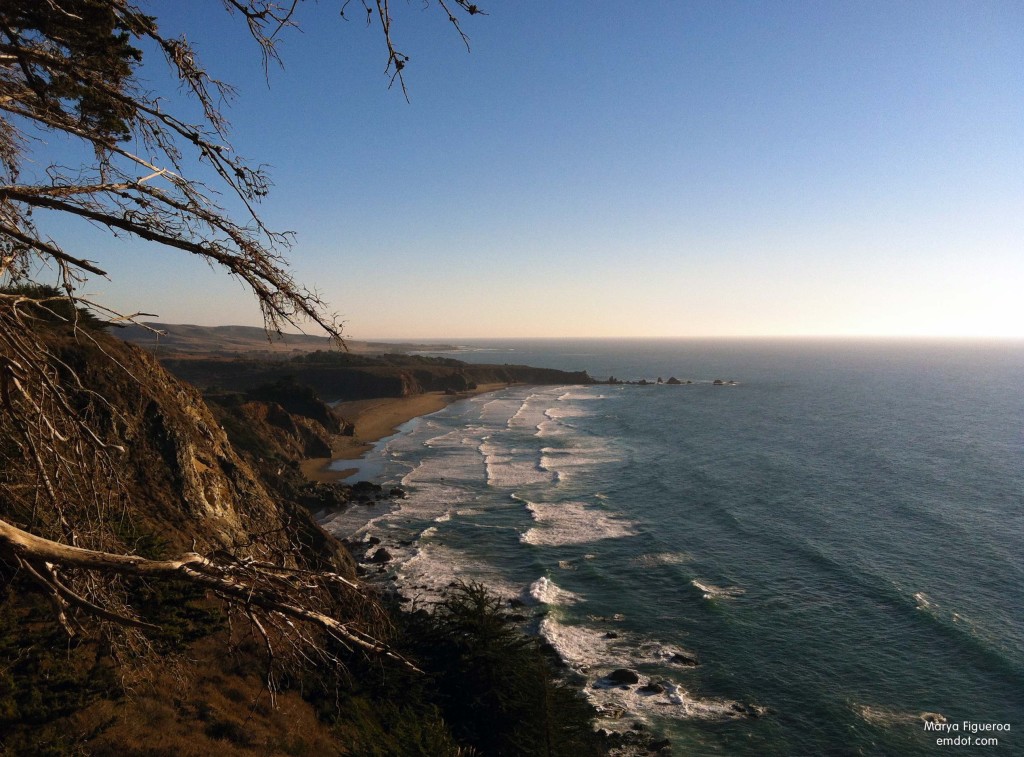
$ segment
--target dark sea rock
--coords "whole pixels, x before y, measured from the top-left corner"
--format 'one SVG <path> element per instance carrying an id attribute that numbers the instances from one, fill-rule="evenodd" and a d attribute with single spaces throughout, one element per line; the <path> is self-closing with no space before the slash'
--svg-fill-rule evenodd
<path id="1" fill-rule="evenodd" d="M 654 752 L 656 753 L 665 751 L 669 749 L 671 745 L 670 739 L 662 739 L 660 740 L 653 740 L 647 744 L 648 752 Z"/>
<path id="2" fill-rule="evenodd" d="M 297 493 L 298 501 L 312 511 L 331 509 L 339 509 L 345 506 L 350 500 L 350 490 L 348 486 L 343 484 L 328 484 L 317 482 L 307 482 L 299 486 Z"/>
<path id="3" fill-rule="evenodd" d="M 634 684 L 639 683 L 639 675 L 636 671 L 628 669 L 616 669 L 606 676 L 607 680 L 617 684 Z"/>
<path id="4" fill-rule="evenodd" d="M 732 704 L 731 709 L 736 712 L 751 718 L 758 718 L 764 716 L 768 712 L 767 708 L 750 704 L 737 703 Z"/>
<path id="5" fill-rule="evenodd" d="M 693 656 L 680 652 L 675 652 L 669 660 L 672 664 L 673 663 L 690 667 L 694 667 L 699 664 L 698 660 Z"/>
<path id="6" fill-rule="evenodd" d="M 359 481 L 352 485 L 351 490 L 352 499 L 363 504 L 373 503 L 377 500 L 385 496 L 382 486 L 369 481 Z"/>
<path id="7" fill-rule="evenodd" d="M 659 683 L 651 682 L 638 689 L 641 693 L 656 694 L 662 693 L 665 691 L 665 687 Z"/>
<path id="8" fill-rule="evenodd" d="M 376 550 L 369 561 L 372 563 L 385 563 L 390 562 L 393 558 L 392 554 L 385 548 L 381 547 Z"/>
<path id="9" fill-rule="evenodd" d="M 673 385 L 681 385 L 682 383 L 680 380 L 675 377 L 670 377 L 666 382 L 666 384 Z"/>

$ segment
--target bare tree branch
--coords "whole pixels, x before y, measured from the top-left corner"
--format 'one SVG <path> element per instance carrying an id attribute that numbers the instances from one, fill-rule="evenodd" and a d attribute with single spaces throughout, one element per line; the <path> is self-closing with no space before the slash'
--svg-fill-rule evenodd
<path id="1" fill-rule="evenodd" d="M 65 352 L 84 345 L 121 376 L 141 386 L 147 379 L 145 365 L 135 373 L 91 332 L 94 320 L 131 321 L 143 313 L 127 315 L 78 294 L 89 276 L 108 276 L 107 271 L 76 250 L 79 241 L 72 233 L 48 231 L 45 220 L 54 215 L 84 220 L 117 236 L 129 235 L 158 248 L 195 255 L 239 278 L 257 299 L 268 333 L 312 323 L 343 345 L 341 327 L 320 296 L 294 280 L 284 259 L 294 235 L 268 228 L 258 210 L 272 183 L 261 166 L 248 163 L 233 151 L 224 105 L 235 91 L 209 74 L 186 38 L 167 35 L 137 0 L 4 0 L 0 5 L 0 558 L 48 595 L 60 623 L 72 634 L 89 619 L 134 633 L 127 644 L 143 645 L 153 626 L 131 608 L 125 582 L 140 579 L 184 581 L 212 593 L 248 618 L 273 659 L 291 649 L 297 656 L 333 659 L 324 639 L 409 664 L 378 639 L 380 628 L 369 622 L 377 607 L 358 584 L 333 572 L 306 569 L 295 541 L 258 536 L 202 556 L 193 550 L 169 561 L 137 556 L 118 528 L 130 519 L 120 472 L 127 454 L 118 435 L 130 419 L 84 380 L 87 370 Z M 294 25 L 300 0 L 221 0 L 227 12 L 241 18 L 261 51 L 264 66 L 280 61 L 276 47 L 281 32 Z M 144 49 L 157 50 L 199 115 L 191 118 L 146 87 L 137 75 Z M 387 53 L 386 71 L 408 97 L 403 71 L 410 58 L 395 47 L 390 0 L 360 0 L 368 22 L 379 26 Z M 466 0 L 437 0 L 436 4 L 469 49 L 459 17 L 482 12 Z M 47 143 L 64 137 L 84 156 L 78 165 L 65 166 L 47 156 Z M 236 219 L 216 198 L 223 194 L 243 208 Z M 348 603 L 349 614 L 339 613 L 339 603 Z M 59 286 L 40 285 L 56 276 Z M 196 176 L 210 176 L 210 187 Z"/>

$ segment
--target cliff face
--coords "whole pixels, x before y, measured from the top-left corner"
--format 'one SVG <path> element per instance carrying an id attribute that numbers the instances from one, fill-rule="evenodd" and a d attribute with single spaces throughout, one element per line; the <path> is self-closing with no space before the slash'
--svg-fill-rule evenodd
<path id="1" fill-rule="evenodd" d="M 268 702 L 263 644 L 225 623 L 223 608 L 214 594 L 173 581 L 123 582 L 122 591 L 141 618 L 156 625 L 140 657 L 112 653 L 101 626 L 86 624 L 70 641 L 57 621 L 49 600 L 6 553 L 0 555 L 0 754 L 176 754 L 336 754 L 344 751 L 312 706 L 295 691 L 278 693 L 276 709 Z M 65 518 L 81 546 L 157 558 L 171 558 L 190 551 L 231 554 L 329 570 L 354 579 L 355 566 L 344 547 L 316 526 L 302 500 L 301 477 L 288 466 L 314 449 L 322 450 L 332 431 L 315 419 L 291 414 L 276 402 L 249 402 L 241 409 L 248 446 L 236 446 L 197 390 L 169 374 L 147 352 L 97 333 L 97 343 L 54 334 L 49 345 L 67 379 L 74 373 L 82 385 L 69 392 L 72 405 L 97 428 L 103 440 L 121 447 L 109 450 L 110 464 L 94 475 L 110 480 L 80 481 L 63 476 L 54 480 L 66 495 Z M 17 495 L 39 486 L 18 459 L 10 418 L 0 408 L 0 517 L 16 525 L 51 537 L 60 530 L 46 502 Z M 99 491 L 103 506 L 75 495 Z M 122 682 L 130 682 L 134 694 L 126 698 Z"/>
<path id="2" fill-rule="evenodd" d="M 349 356 L 339 353 L 316 353 L 324 356 L 321 363 L 314 358 L 281 362 L 259 361 L 241 359 L 165 358 L 161 363 L 173 374 L 205 390 L 236 392 L 251 392 L 264 386 L 291 383 L 308 387 L 327 401 L 369 399 L 381 397 L 402 397 L 433 391 L 462 391 L 475 384 L 508 383 L 552 384 L 591 384 L 594 380 L 585 372 L 572 372 L 516 365 L 475 365 L 447 359 L 435 362 L 413 356 L 392 356 L 384 357 Z"/>
<path id="3" fill-rule="evenodd" d="M 117 463 L 128 513 L 148 530 L 179 546 L 191 548 L 193 538 L 200 552 L 248 542 L 250 532 L 272 532 L 295 515 L 268 489 L 253 464 L 238 453 L 196 389 L 171 376 L 150 355 L 137 348 L 112 340 L 104 340 L 101 346 L 67 341 L 59 346 L 60 358 L 77 373 L 86 389 L 105 398 L 106 424 L 112 441 L 124 448 Z M 322 428 L 318 435 L 312 423 L 292 420 L 282 408 L 268 414 L 314 445 L 327 434 Z"/>
<path id="4" fill-rule="evenodd" d="M 281 456 L 302 459 L 312 457 L 328 457 L 331 452 L 330 438 L 324 426 L 306 417 L 290 415 L 279 403 L 250 401 L 241 405 L 240 410 L 247 419 L 250 428 L 260 428 L 260 435 L 273 440 Z"/>

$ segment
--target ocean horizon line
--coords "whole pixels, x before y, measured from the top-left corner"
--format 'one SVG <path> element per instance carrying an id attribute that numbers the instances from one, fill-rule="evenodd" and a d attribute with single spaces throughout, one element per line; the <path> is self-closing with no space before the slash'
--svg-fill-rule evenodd
<path id="1" fill-rule="evenodd" d="M 657 342 L 680 341 L 695 341 L 708 342 L 712 341 L 807 342 L 917 342 L 928 343 L 951 342 L 1024 343 L 1024 336 L 974 335 L 717 335 L 640 336 L 429 336 L 380 337 L 350 336 L 344 337 L 351 341 L 392 343 L 475 342 L 490 341 L 501 342 L 610 341 L 644 341 Z"/>

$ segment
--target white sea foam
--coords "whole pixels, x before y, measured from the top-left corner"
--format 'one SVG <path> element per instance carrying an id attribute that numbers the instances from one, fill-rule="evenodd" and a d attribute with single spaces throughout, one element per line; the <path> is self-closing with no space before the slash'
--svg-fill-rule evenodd
<path id="1" fill-rule="evenodd" d="M 318 514 L 318 523 L 325 531 L 339 538 L 346 538 L 358 533 L 364 533 L 373 528 L 376 523 L 393 512 L 394 506 L 389 500 L 383 500 L 371 506 L 360 505 L 356 506 L 351 506 L 343 510 Z"/>
<path id="2" fill-rule="evenodd" d="M 399 563 L 395 582 L 402 593 L 420 604 L 433 604 L 441 600 L 454 584 L 472 581 L 481 583 L 500 596 L 512 598 L 521 595 L 522 590 L 506 580 L 498 569 L 479 561 L 473 560 L 460 551 L 436 542 L 419 542 L 409 550 L 396 552 L 394 562 Z"/>
<path id="3" fill-rule="evenodd" d="M 419 485 L 414 493 L 401 501 L 399 513 L 393 520 L 424 519 L 435 519 L 446 513 L 453 506 L 469 498 L 469 492 L 457 486 L 439 484 Z"/>
<path id="4" fill-rule="evenodd" d="M 540 467 L 552 473 L 558 481 L 567 481 L 587 472 L 593 471 L 621 460 L 621 455 L 607 442 L 594 438 L 574 436 L 570 439 L 566 436 L 561 445 L 548 443 L 540 451 Z"/>
<path id="5" fill-rule="evenodd" d="M 934 603 L 928 595 L 923 592 L 918 592 L 913 595 L 917 605 L 917 609 L 926 611 L 933 610 L 935 606 Z"/>
<path id="6" fill-rule="evenodd" d="M 547 418 L 536 425 L 536 436 L 542 438 L 556 437 L 563 436 L 573 433 L 573 431 L 563 423 L 556 419 Z"/>
<path id="7" fill-rule="evenodd" d="M 578 673 L 587 674 L 595 667 L 614 665 L 619 658 L 611 648 L 613 640 L 606 636 L 606 632 L 590 627 L 578 625 L 563 625 L 549 615 L 541 623 L 539 631 L 541 635 L 557 652 L 563 661 Z"/>
<path id="8" fill-rule="evenodd" d="M 577 418 L 591 416 L 592 412 L 582 407 L 566 406 L 557 406 L 546 409 L 542 414 L 550 420 L 561 420 L 567 418 Z"/>
<path id="9" fill-rule="evenodd" d="M 521 406 L 514 415 L 509 418 L 506 425 L 508 429 L 526 429 L 533 428 L 544 419 L 544 411 L 550 400 L 546 396 L 539 394 L 533 394 L 522 402 Z"/>
<path id="10" fill-rule="evenodd" d="M 442 454 L 426 456 L 400 480 L 409 495 L 399 502 L 400 510 L 404 517 L 423 517 L 433 519 L 472 499 L 474 488 L 484 477 L 484 469 L 478 449 L 480 440 L 464 428 L 432 438 L 434 445 L 443 448 Z"/>
<path id="11" fill-rule="evenodd" d="M 478 434 L 485 433 L 485 429 L 481 427 L 466 426 L 468 427 L 454 429 L 437 435 L 425 440 L 423 444 L 431 448 L 446 448 L 444 449 L 456 448 L 473 443 L 473 438 Z"/>
<path id="12" fill-rule="evenodd" d="M 605 399 L 607 395 L 599 394 L 590 394 L 583 392 L 570 390 L 556 397 L 560 401 L 587 401 Z"/>
<path id="13" fill-rule="evenodd" d="M 740 587 L 722 587 L 714 585 L 698 579 L 694 579 L 690 583 L 698 589 L 704 592 L 703 599 L 724 599 L 733 598 L 744 594 L 746 590 Z"/>
<path id="14" fill-rule="evenodd" d="M 540 633 L 572 670 L 586 679 L 585 692 L 588 698 L 608 720 L 618 720 L 625 716 L 647 722 L 656 717 L 671 717 L 713 720 L 726 720 L 744 717 L 746 708 L 731 700 L 717 699 L 702 699 L 694 696 L 677 680 L 661 675 L 648 676 L 641 673 L 639 685 L 621 686 L 610 681 L 605 677 L 614 670 L 665 662 L 667 652 L 673 648 L 652 641 L 637 643 L 636 638 L 628 634 L 611 636 L 606 632 L 592 627 L 565 625 L 548 615 L 540 624 Z M 607 723 L 614 729 L 615 723 Z"/>
<path id="15" fill-rule="evenodd" d="M 571 604 L 580 600 L 579 596 L 558 586 L 551 580 L 546 577 L 541 577 L 532 583 L 528 589 L 525 598 L 529 599 L 531 603 L 551 605 L 562 605 Z"/>
<path id="16" fill-rule="evenodd" d="M 878 706 L 854 703 L 851 706 L 854 712 L 865 721 L 873 724 L 888 727 L 900 725 L 914 725 L 929 722 L 945 723 L 948 719 L 940 713 L 930 712 L 899 710 Z"/>
<path id="17" fill-rule="evenodd" d="M 634 563 L 647 567 L 652 567 L 658 565 L 677 565 L 686 563 L 692 561 L 692 556 L 684 552 L 667 552 L 663 553 L 644 554 L 632 559 Z"/>
<path id="18" fill-rule="evenodd" d="M 530 529 L 520 537 L 520 542 L 541 546 L 553 546 L 588 543 L 605 539 L 628 537 L 637 533 L 634 523 L 599 510 L 580 502 L 547 503 L 527 503 L 527 507 L 538 526 Z"/>
<path id="19" fill-rule="evenodd" d="M 504 446 L 491 438 L 487 438 L 477 447 L 484 460 L 488 485 L 498 488 L 515 488 L 528 485 L 554 482 L 553 473 L 541 468 L 533 451 Z"/>
<path id="20" fill-rule="evenodd" d="M 516 397 L 500 397 L 486 401 L 482 406 L 479 417 L 483 423 L 492 425 L 497 424 L 505 424 L 523 409 L 527 401 Z"/>

